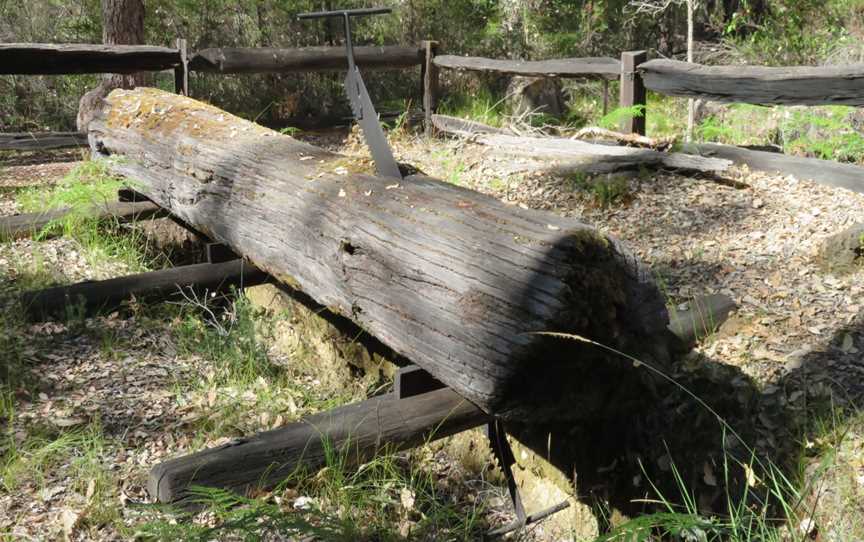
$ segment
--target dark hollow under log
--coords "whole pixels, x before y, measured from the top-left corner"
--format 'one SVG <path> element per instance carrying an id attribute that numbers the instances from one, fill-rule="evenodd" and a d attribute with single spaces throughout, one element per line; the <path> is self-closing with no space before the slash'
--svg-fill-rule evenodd
<path id="1" fill-rule="evenodd" d="M 507 205 L 491 197 L 416 174 L 398 182 L 372 175 L 366 162 L 338 155 L 260 127 L 195 100 L 152 89 L 112 92 L 103 111 L 89 127 L 93 154 L 103 157 L 114 172 L 131 177 L 139 191 L 212 239 L 224 243 L 278 280 L 294 286 L 335 313 L 344 316 L 490 414 L 518 417 L 582 418 L 616 406 L 615 396 L 637 393 L 641 378 L 630 364 L 595 347 L 574 341 L 566 344 L 532 332 L 553 331 L 577 334 L 661 364 L 668 359 L 667 310 L 649 272 L 618 242 L 577 220 Z"/>
<path id="2" fill-rule="evenodd" d="M 217 48 L 200 50 L 190 59 L 190 70 L 202 72 L 235 73 L 293 72 L 334 71 L 347 71 L 347 60 L 345 47 L 332 47 L 320 46 L 299 48 Z M 415 47 L 391 46 L 360 46 L 354 48 L 356 64 L 363 69 L 398 69 L 420 65 L 424 58 L 422 49 Z"/>
<path id="3" fill-rule="evenodd" d="M 446 437 L 487 422 L 488 416 L 447 387 L 415 396 L 396 400 L 392 395 L 382 396 L 307 417 L 297 422 L 247 438 L 242 438 L 220 447 L 205 450 L 158 464 L 149 472 L 148 493 L 160 502 L 174 502 L 184 499 L 190 485 L 219 487 L 242 492 L 255 487 L 269 487 L 298 472 L 314 471 L 326 464 L 328 453 L 334 453 L 348 464 L 356 465 L 384 450 L 392 451 L 410 448 L 429 441 Z"/>
<path id="4" fill-rule="evenodd" d="M 232 286 L 245 287 L 260 284 L 268 280 L 268 276 L 247 262 L 239 259 L 215 264 L 205 263 L 184 266 L 99 281 L 85 282 L 23 293 L 20 298 L 21 305 L 31 318 L 49 317 L 67 314 L 67 310 L 82 308 L 88 313 L 114 309 L 130 299 L 180 297 L 182 289 L 193 287 L 200 291 L 224 291 Z"/>

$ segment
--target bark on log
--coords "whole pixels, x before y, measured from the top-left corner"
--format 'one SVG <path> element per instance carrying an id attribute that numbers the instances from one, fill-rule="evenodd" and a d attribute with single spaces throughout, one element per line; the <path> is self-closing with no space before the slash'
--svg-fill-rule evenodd
<path id="1" fill-rule="evenodd" d="M 683 151 L 707 157 L 726 159 L 738 164 L 748 165 L 749 169 L 773 174 L 790 175 L 800 179 L 807 179 L 822 185 L 845 189 L 857 193 L 864 193 L 864 167 L 822 159 L 786 155 L 781 153 L 754 150 L 728 145 L 709 143 L 688 144 L 683 147 Z"/>
<path id="2" fill-rule="evenodd" d="M 68 208 L 59 210 L 15 215 L 0 218 L 0 239 L 18 239 L 28 237 L 41 232 L 51 224 L 62 221 L 69 213 Z M 93 206 L 85 216 L 101 219 L 113 219 L 121 221 L 144 220 L 160 216 L 167 216 L 166 212 L 157 205 L 151 202 L 111 202 Z"/>
<path id="3" fill-rule="evenodd" d="M 171 48 L 141 45 L 54 44 L 6 43 L 0 45 L 0 75 L 11 74 L 42 75 L 49 74 L 120 73 L 132 73 L 142 71 L 159 71 L 176 67 L 180 62 L 179 50 Z"/>
<path id="4" fill-rule="evenodd" d="M 620 76 L 621 66 L 619 61 L 613 58 L 598 57 L 554 59 L 538 61 L 504 60 L 475 57 L 447 55 L 435 56 L 433 63 L 440 68 L 471 71 L 480 71 L 514 75 L 569 78 L 598 76 L 607 79 L 616 79 Z"/>
<path id="5" fill-rule="evenodd" d="M 198 51 L 191 59 L 189 69 L 193 71 L 227 73 L 300 72 L 323 71 L 347 71 L 347 59 L 344 47 L 331 47 L 321 46 L 301 48 L 217 48 Z M 420 65 L 424 58 L 424 51 L 417 47 L 387 46 L 383 47 L 369 46 L 354 47 L 354 52 L 357 65 L 364 69 L 398 69 Z"/>
<path id="6" fill-rule="evenodd" d="M 513 154 L 535 157 L 549 157 L 568 161 L 557 168 L 569 171 L 583 171 L 587 173 L 606 173 L 624 169 L 631 169 L 641 166 L 652 166 L 711 173 L 721 172 L 729 168 L 733 162 L 724 159 L 708 158 L 681 153 L 670 153 L 640 148 L 594 144 L 577 140 L 549 137 L 544 138 L 517 136 L 506 130 L 487 126 L 476 122 L 439 115 L 433 115 L 433 122 L 439 131 L 450 134 L 471 137 L 476 142 L 503 150 Z"/>
<path id="7" fill-rule="evenodd" d="M 88 146 L 87 137 L 87 133 L 75 132 L 36 132 L 32 133 L 4 133 L 0 134 L 0 150 L 18 150 L 23 151 L 65 148 L 84 147 Z"/>
<path id="8" fill-rule="evenodd" d="M 864 106 L 864 64 L 837 66 L 802 67 L 724 66 L 707 66 L 670 60 L 657 59 L 640 64 L 638 68 L 642 75 L 646 87 L 655 92 L 673 96 L 693 97 L 722 102 L 736 102 L 756 104 L 840 105 Z"/>
<path id="9" fill-rule="evenodd" d="M 280 428 L 156 465 L 149 474 L 148 493 L 160 502 L 175 502 L 183 499 L 190 485 L 226 488 L 241 492 L 251 488 L 272 486 L 302 469 L 314 471 L 326 464 L 327 448 L 342 454 L 348 464 L 355 465 L 374 456 L 378 451 L 407 449 L 428 441 L 446 437 L 487 422 L 488 416 L 450 389 L 445 388 L 416 396 L 397 400 L 387 395 L 317 414 Z"/>
<path id="10" fill-rule="evenodd" d="M 194 287 L 200 291 L 224 291 L 232 286 L 243 287 L 261 284 L 269 279 L 267 275 L 241 259 L 215 264 L 204 263 L 133 275 L 100 281 L 85 282 L 23 293 L 20 299 L 21 305 L 31 318 L 41 318 L 66 314 L 67 307 L 83 307 L 87 313 L 114 309 L 132 298 L 163 298 L 180 295 L 181 288 Z"/>
<path id="11" fill-rule="evenodd" d="M 641 385 L 642 374 L 601 350 L 575 341 L 568 350 L 554 339 L 530 333 L 536 331 L 573 332 L 662 364 L 669 354 L 664 331 L 669 320 L 661 295 L 648 272 L 621 244 L 577 220 L 506 205 L 494 198 L 419 175 L 409 176 L 400 183 L 366 174 L 370 166 L 273 132 L 195 100 L 153 89 L 111 92 L 101 115 L 91 123 L 90 140 L 95 154 L 106 158 L 112 171 L 132 177 L 142 193 L 209 237 L 226 244 L 277 279 L 297 287 L 334 312 L 343 315 L 489 413 L 524 416 L 573 417 L 599 414 L 574 407 L 613 408 L 615 394 L 635 393 L 626 378 Z"/>

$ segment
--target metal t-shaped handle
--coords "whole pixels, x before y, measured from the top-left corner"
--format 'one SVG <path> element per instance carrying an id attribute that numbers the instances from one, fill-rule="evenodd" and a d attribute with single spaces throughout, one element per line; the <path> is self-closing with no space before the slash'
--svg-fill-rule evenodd
<path id="1" fill-rule="evenodd" d="M 340 10 L 305 13 L 298 15 L 298 19 L 306 19 L 336 17 L 343 18 L 345 30 L 346 50 L 348 70 L 344 86 L 356 120 L 360 125 L 366 142 L 370 149 L 379 174 L 390 177 L 402 178 L 401 173 L 388 144 L 384 133 L 378 121 L 378 117 L 355 62 L 350 21 L 350 17 L 391 13 L 391 8 L 364 8 L 362 9 Z"/>

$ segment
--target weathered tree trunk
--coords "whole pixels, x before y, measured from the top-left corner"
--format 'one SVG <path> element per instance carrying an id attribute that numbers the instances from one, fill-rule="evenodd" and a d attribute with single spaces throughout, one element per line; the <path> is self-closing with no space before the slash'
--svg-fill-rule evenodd
<path id="1" fill-rule="evenodd" d="M 95 154 L 106 158 L 112 171 L 132 177 L 138 190 L 206 235 L 227 245 L 275 278 L 298 288 L 335 313 L 348 317 L 396 352 L 413 361 L 488 413 L 517 417 L 578 418 L 616 407 L 616 397 L 642 392 L 640 372 L 624 360 L 584 343 L 560 341 L 531 332 L 548 331 L 574 333 L 660 363 L 667 359 L 665 331 L 669 319 L 661 295 L 647 271 L 618 242 L 576 220 L 506 205 L 493 198 L 416 174 L 398 182 L 368 174 L 369 163 L 337 155 L 264 128 L 197 101 L 157 90 L 140 88 L 133 91 L 116 90 L 108 96 L 105 111 L 90 125 L 90 141 Z"/>
<path id="2" fill-rule="evenodd" d="M 144 16 L 145 12 L 143 0 L 101 0 L 101 5 L 103 29 L 103 43 L 109 45 L 135 45 L 144 43 Z M 137 74 L 107 74 L 96 88 L 84 94 L 79 103 L 79 109 L 76 124 L 79 131 L 85 131 L 96 111 L 101 108 L 103 99 L 112 90 L 118 88 L 132 88 L 143 85 L 145 81 L 145 76 L 142 72 Z"/>

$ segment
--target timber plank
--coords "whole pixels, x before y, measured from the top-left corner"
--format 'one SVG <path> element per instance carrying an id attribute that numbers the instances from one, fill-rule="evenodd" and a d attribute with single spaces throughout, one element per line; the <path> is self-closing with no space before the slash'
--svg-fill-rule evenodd
<path id="1" fill-rule="evenodd" d="M 302 72 L 325 71 L 347 71 L 347 59 L 344 47 L 320 46 L 299 48 L 216 48 L 206 49 L 196 52 L 190 60 L 189 69 L 193 71 L 227 73 Z M 400 69 L 420 65 L 424 60 L 424 51 L 418 47 L 388 46 L 359 46 L 353 48 L 357 65 L 364 69 Z"/>
<path id="2" fill-rule="evenodd" d="M 700 98 L 721 102 L 735 102 L 768 105 L 772 104 L 799 105 L 839 105 L 864 106 L 864 64 L 829 66 L 766 67 L 762 66 L 708 66 L 664 59 L 656 59 L 638 65 L 638 70 L 642 75 L 646 88 L 665 95 Z"/>
<path id="3" fill-rule="evenodd" d="M 448 388 L 397 400 L 391 395 L 382 396 L 307 417 L 298 422 L 223 445 L 157 464 L 150 472 L 147 492 L 160 502 L 169 503 L 183 500 L 190 485 L 224 488 L 242 492 L 259 487 L 271 487 L 300 470 L 315 471 L 326 464 L 328 449 L 333 450 L 346 460 L 346 465 L 356 465 L 382 451 L 407 449 L 432 440 L 440 439 L 488 422 L 490 417 Z"/>
<path id="4" fill-rule="evenodd" d="M 556 77 L 569 78 L 598 76 L 608 79 L 618 79 L 622 67 L 619 61 L 613 58 L 601 57 L 569 58 L 534 61 L 493 59 L 478 57 L 446 55 L 435 56 L 433 62 L 438 68 L 468 71 L 479 71 L 513 75 Z"/>
<path id="5" fill-rule="evenodd" d="M 22 150 L 20 151 L 65 148 L 84 147 L 88 147 L 87 137 L 86 133 L 76 132 L 34 132 L 32 133 L 0 133 L 0 150 Z"/>
<path id="6" fill-rule="evenodd" d="M 45 228 L 53 223 L 60 221 L 70 213 L 68 209 L 56 210 L 0 217 L 0 239 L 18 239 L 28 237 L 38 233 L 42 233 Z M 85 215 L 101 219 L 114 219 L 122 221 L 143 220 L 164 216 L 169 213 L 150 201 L 140 201 L 138 202 L 111 202 L 94 205 Z"/>
<path id="7" fill-rule="evenodd" d="M 119 73 L 131 73 L 143 71 L 157 71 L 172 69 L 180 64 L 180 55 L 178 49 L 145 45 L 62 44 L 28 43 L 0 43 L 0 74 L 22 74 L 27 75 L 50 74 Z"/>

